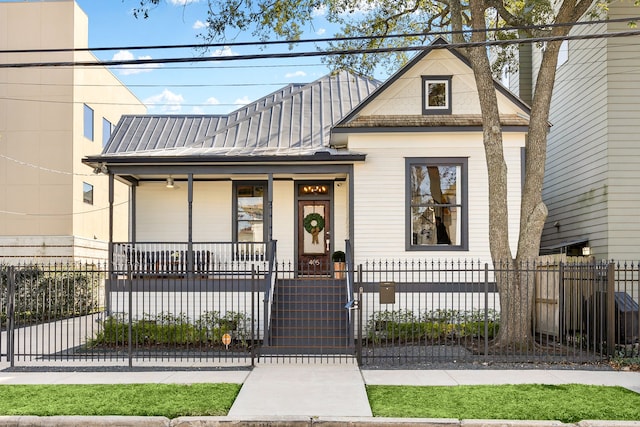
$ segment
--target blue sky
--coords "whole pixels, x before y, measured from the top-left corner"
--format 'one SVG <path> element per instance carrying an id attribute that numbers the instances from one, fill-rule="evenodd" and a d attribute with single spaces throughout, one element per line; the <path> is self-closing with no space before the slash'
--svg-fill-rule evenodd
<path id="1" fill-rule="evenodd" d="M 317 57 L 243 61 L 232 61 L 152 65 L 146 67 L 113 69 L 114 74 L 136 94 L 149 108 L 148 113 L 194 114 L 227 113 L 246 103 L 257 99 L 289 83 L 310 82 L 328 73 L 328 69 Z M 194 44 L 200 41 L 196 36 L 201 30 L 200 26 L 206 17 L 206 0 L 163 0 L 163 4 L 154 9 L 148 19 L 135 19 L 131 9 L 138 4 L 138 0 L 76 0 L 89 18 L 89 44 L 91 48 L 110 47 Z M 148 50 L 125 50 L 94 52 L 100 60 L 146 58 L 187 57 L 204 55 L 192 49 Z M 228 47 L 209 52 L 205 55 L 222 55 L 253 54 L 288 51 L 287 45 L 264 49 L 253 47 Z M 331 33 L 327 23 L 319 16 L 304 38 L 328 37 Z M 241 42 L 254 40 L 251 34 L 238 33 L 233 41 Z M 299 50 L 314 50 L 310 44 L 295 48 Z"/>

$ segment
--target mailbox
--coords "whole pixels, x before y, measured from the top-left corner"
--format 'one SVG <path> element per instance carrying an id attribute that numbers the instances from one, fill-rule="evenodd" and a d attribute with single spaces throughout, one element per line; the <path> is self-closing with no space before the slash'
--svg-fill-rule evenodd
<path id="1" fill-rule="evenodd" d="M 380 304 L 395 304 L 395 286 L 396 286 L 395 282 L 380 282 Z"/>

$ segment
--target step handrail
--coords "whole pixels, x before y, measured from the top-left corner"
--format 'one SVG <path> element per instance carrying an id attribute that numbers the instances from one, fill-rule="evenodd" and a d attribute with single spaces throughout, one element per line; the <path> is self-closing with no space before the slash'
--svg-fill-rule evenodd
<path id="1" fill-rule="evenodd" d="M 352 311 L 357 308 L 357 304 L 354 305 L 353 278 L 353 257 L 351 243 L 349 239 L 345 239 L 345 261 L 346 293 L 346 301 L 345 308 L 348 312 L 347 319 L 347 329 L 349 338 L 353 339 L 353 328 Z"/>
<path id="2" fill-rule="evenodd" d="M 265 320 L 264 331 L 263 344 L 267 346 L 270 341 L 271 321 L 271 315 L 273 303 L 273 298 L 275 290 L 275 285 L 277 277 L 277 258 L 276 254 L 277 244 L 277 240 L 272 240 L 267 245 L 268 270 L 267 275 L 268 286 L 265 290 L 264 300 L 263 298 L 264 306 L 264 322 Z"/>

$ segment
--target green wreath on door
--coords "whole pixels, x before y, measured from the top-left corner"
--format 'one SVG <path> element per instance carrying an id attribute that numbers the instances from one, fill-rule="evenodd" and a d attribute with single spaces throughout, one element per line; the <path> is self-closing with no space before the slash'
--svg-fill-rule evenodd
<path id="1" fill-rule="evenodd" d="M 304 223 L 304 227 L 307 232 L 312 235 L 312 244 L 319 244 L 319 233 L 324 229 L 325 223 L 323 216 L 319 214 L 314 212 L 309 214 L 305 216 L 303 223 Z"/>

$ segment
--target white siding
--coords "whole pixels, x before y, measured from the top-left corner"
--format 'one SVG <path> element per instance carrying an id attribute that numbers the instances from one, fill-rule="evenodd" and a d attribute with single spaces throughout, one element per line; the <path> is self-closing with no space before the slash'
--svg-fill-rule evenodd
<path id="1" fill-rule="evenodd" d="M 485 157 L 481 133 L 436 133 L 424 134 L 406 133 L 394 134 L 390 133 L 385 135 L 363 134 L 352 136 L 349 142 L 351 149 L 368 153 L 366 162 L 355 167 L 355 220 L 354 239 L 356 243 L 356 262 L 366 259 L 378 259 L 383 258 L 404 259 L 431 258 L 435 259 L 468 258 L 490 260 L 488 237 L 488 187 Z M 436 251 L 405 251 L 406 182 L 405 159 L 411 157 L 468 157 L 468 172 L 469 252 Z M 519 218 L 520 188 L 520 148 L 523 143 L 523 136 L 514 136 L 505 137 L 505 155 L 509 168 L 510 235 L 512 246 L 515 250 Z"/>
<path id="2" fill-rule="evenodd" d="M 181 180 L 174 189 L 167 189 L 163 183 L 141 183 L 137 190 L 137 219 L 136 223 L 137 235 L 136 240 L 140 242 L 186 242 L 188 238 L 188 213 L 187 184 Z M 230 180 L 222 182 L 194 182 L 193 221 L 193 240 L 197 242 L 232 241 L 232 186 Z"/>
<path id="3" fill-rule="evenodd" d="M 295 235 L 295 217 L 296 207 L 294 206 L 295 194 L 295 186 L 294 181 L 274 181 L 273 226 L 273 237 L 277 242 L 277 251 L 278 261 L 291 261 L 294 259 Z"/>
<path id="4" fill-rule="evenodd" d="M 376 100 L 362 110 L 361 115 L 422 115 L 422 81 L 421 76 L 443 76 L 452 75 L 452 114 L 481 114 L 474 76 L 472 70 L 446 49 L 432 51 L 425 60 L 423 60 L 396 80 L 386 91 L 378 96 Z M 501 114 L 523 113 L 502 94 L 498 92 L 498 103 Z"/>

